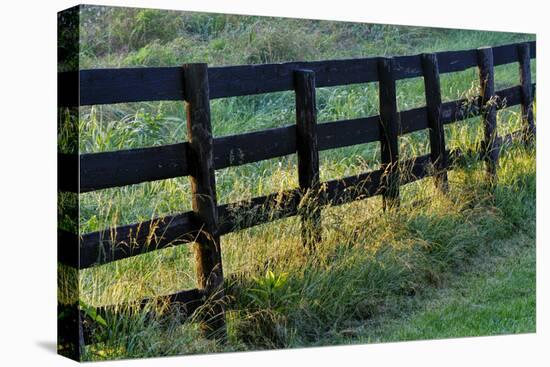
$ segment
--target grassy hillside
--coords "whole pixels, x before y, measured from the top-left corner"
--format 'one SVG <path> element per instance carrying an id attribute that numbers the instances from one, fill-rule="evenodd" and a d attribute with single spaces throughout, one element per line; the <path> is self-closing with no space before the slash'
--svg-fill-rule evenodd
<path id="1" fill-rule="evenodd" d="M 299 219 L 290 218 L 223 236 L 222 251 L 230 301 L 228 317 L 229 343 L 222 345 L 200 338 L 194 324 L 181 325 L 177 317 L 145 323 L 141 314 L 108 320 L 111 326 L 100 334 L 108 341 L 88 348 L 86 359 L 119 358 L 201 352 L 299 346 L 534 331 L 534 278 L 535 150 L 514 145 L 503 150 L 497 190 L 491 194 L 484 185 L 483 165 L 470 158 L 449 175 L 451 191 L 446 197 L 436 191 L 431 178 L 404 187 L 401 211 L 382 213 L 379 197 L 323 210 L 324 237 L 315 256 L 307 256 L 301 248 Z M 164 66 L 196 61 L 222 65 L 410 54 L 503 44 L 534 39 L 533 35 L 241 16 L 90 7 L 83 12 L 81 67 Z M 81 271 L 80 298 L 89 305 L 111 304 L 196 287 L 191 246 L 181 246 Z M 96 152 L 176 143 L 186 140 L 185 115 L 182 102 L 155 102 L 83 107 L 80 112 L 80 153 Z M 189 181 L 185 177 L 81 194 L 80 227 L 83 233 L 191 209 Z M 284 92 L 232 98 L 212 101 L 212 120 L 215 137 L 295 123 L 294 94 Z M 219 204 L 227 203 L 298 186 L 295 155 L 216 171 Z M 316 90 L 319 123 L 378 114 L 377 82 Z M 334 179 L 376 168 L 379 163 L 379 143 L 373 143 L 321 152 L 321 180 Z M 469 276 L 463 293 L 453 294 L 458 278 L 492 259 L 509 257 L 518 250 L 526 260 L 515 265 L 508 278 L 502 266 L 487 267 L 481 276 L 502 286 L 514 298 L 518 287 L 529 290 L 527 300 L 504 310 L 505 299 L 485 294 L 485 285 Z M 442 92 L 444 101 L 479 94 L 477 69 L 441 76 Z M 445 127 L 448 147 L 475 148 L 482 136 L 479 117 Z M 422 78 L 398 82 L 398 107 L 403 110 L 425 105 Z M 399 138 L 403 158 L 430 152 L 427 130 Z M 496 89 L 519 83 L 518 67 L 514 64 L 496 67 Z M 520 128 L 519 108 L 512 108 L 498 112 L 499 133 L 504 133 Z M 471 323 L 460 323 L 472 314 L 468 307 L 475 301 L 483 309 Z M 441 289 L 449 289 L 450 298 L 431 305 L 428 300 L 442 298 Z"/>

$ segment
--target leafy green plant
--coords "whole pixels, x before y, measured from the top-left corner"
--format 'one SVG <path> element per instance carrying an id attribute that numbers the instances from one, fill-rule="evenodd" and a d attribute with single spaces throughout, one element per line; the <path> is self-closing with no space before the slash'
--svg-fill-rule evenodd
<path id="1" fill-rule="evenodd" d="M 108 325 L 106 321 L 101 315 L 97 313 L 96 308 L 92 307 L 88 305 L 83 301 L 79 299 L 79 306 L 82 311 L 92 320 L 97 324 L 103 326 L 103 327 L 107 327 Z"/>
<path id="2" fill-rule="evenodd" d="M 253 284 L 247 291 L 246 296 L 251 300 L 250 305 L 254 308 L 267 308 L 275 312 L 285 312 L 288 306 L 293 297 L 296 297 L 297 293 L 290 291 L 288 283 L 288 273 L 282 273 L 276 274 L 271 270 L 267 270 L 263 277 L 257 277 L 253 279 Z"/>

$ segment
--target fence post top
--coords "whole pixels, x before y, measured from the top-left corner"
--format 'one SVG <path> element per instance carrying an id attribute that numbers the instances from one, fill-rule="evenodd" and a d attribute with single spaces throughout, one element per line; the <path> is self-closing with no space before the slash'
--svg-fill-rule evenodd
<path id="1" fill-rule="evenodd" d="M 483 47 L 478 47 L 477 50 L 478 52 L 482 52 L 486 53 L 488 52 L 492 52 L 493 48 L 494 47 L 488 46 L 481 46 Z"/>
<path id="2" fill-rule="evenodd" d="M 208 68 L 208 64 L 203 62 L 201 63 L 185 63 L 181 66 L 185 69 L 192 68 L 200 69 L 204 68 Z"/>
<path id="3" fill-rule="evenodd" d="M 428 52 L 420 54 L 421 57 L 425 59 L 430 58 L 428 59 L 433 59 L 437 58 L 437 53 L 433 52 Z"/>
<path id="4" fill-rule="evenodd" d="M 517 44 L 517 48 L 522 50 L 529 51 L 530 49 L 530 47 L 529 42 L 522 42 L 524 43 L 519 43 Z"/>
<path id="5" fill-rule="evenodd" d="M 379 57 L 378 59 L 378 63 L 379 71 L 381 67 L 386 69 L 389 70 L 394 69 L 396 66 L 396 60 L 392 57 Z"/>
<path id="6" fill-rule="evenodd" d="M 298 74 L 310 74 L 314 75 L 315 73 L 314 71 L 310 69 L 301 68 L 293 70 L 293 72 L 295 75 Z"/>

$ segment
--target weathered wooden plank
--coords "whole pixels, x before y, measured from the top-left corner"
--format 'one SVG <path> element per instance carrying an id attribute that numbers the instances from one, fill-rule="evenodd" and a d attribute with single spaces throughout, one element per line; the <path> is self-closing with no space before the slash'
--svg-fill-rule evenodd
<path id="1" fill-rule="evenodd" d="M 86 154 L 80 155 L 80 192 L 87 192 L 117 186 L 123 186 L 137 183 L 189 175 L 187 160 L 188 143 L 177 144 L 120 151 Z"/>
<path id="2" fill-rule="evenodd" d="M 139 68 L 96 69 L 80 71 L 80 105 L 86 105 L 109 104 L 125 102 L 154 101 L 171 100 L 183 100 L 183 77 L 182 69 L 178 67 L 141 67 Z"/>
<path id="3" fill-rule="evenodd" d="M 333 60 L 314 62 L 296 62 L 276 64 L 248 65 L 217 67 L 209 68 L 210 92 L 210 99 L 293 90 L 293 71 L 299 69 L 309 69 L 316 73 L 318 86 L 321 87 L 368 82 L 377 80 L 376 68 L 371 66 L 376 64 L 376 58 L 361 59 Z M 94 69 L 80 71 L 80 83 L 81 87 L 80 104 L 85 105 L 162 100 L 183 100 L 184 88 L 182 83 L 183 77 L 181 68 L 175 67 L 152 68 Z M 64 74 L 59 76 L 59 83 L 65 83 L 79 79 L 74 75 Z M 64 102 L 71 102 L 70 98 L 60 98 Z"/>
<path id="4" fill-rule="evenodd" d="M 264 196 L 229 204 L 225 204 L 218 207 L 219 221 L 220 224 L 218 234 L 223 235 L 236 231 L 253 227 L 262 224 L 297 215 L 301 197 L 301 190 L 298 188 L 282 191 Z"/>
<path id="5" fill-rule="evenodd" d="M 417 181 L 428 176 L 433 172 L 432 168 L 433 164 L 431 160 L 431 154 L 427 154 L 410 159 L 401 161 L 399 165 L 401 173 L 401 185 L 403 185 Z M 447 150 L 444 154 L 447 158 L 449 154 Z M 448 158 L 445 161 L 448 166 Z"/>
<path id="6" fill-rule="evenodd" d="M 78 160 L 78 155 L 74 154 L 58 153 L 57 161 L 58 185 L 58 191 L 66 192 L 70 192 L 77 193 L 79 190 L 79 178 L 78 169 L 79 165 Z"/>
<path id="7" fill-rule="evenodd" d="M 522 130 L 518 130 L 513 132 L 512 132 L 500 137 L 500 142 L 501 146 L 508 145 L 509 145 L 516 141 L 524 141 L 524 131 Z"/>
<path id="8" fill-rule="evenodd" d="M 438 60 L 439 74 L 457 72 L 465 70 L 477 66 L 477 55 L 475 50 L 463 50 L 459 51 L 447 51 L 435 53 Z"/>
<path id="9" fill-rule="evenodd" d="M 326 87 L 370 82 L 377 81 L 376 58 L 358 58 L 354 59 L 333 60 L 308 62 L 293 62 L 276 64 L 248 65 L 210 68 L 209 73 L 212 99 L 292 90 L 294 89 L 293 72 L 300 69 L 311 70 L 316 74 L 316 87 Z"/>
<path id="10" fill-rule="evenodd" d="M 397 80 L 404 79 L 421 76 L 422 68 L 421 59 L 420 55 L 408 55 L 406 56 L 397 56 L 393 57 L 393 65 L 394 79 Z"/>
<path id="11" fill-rule="evenodd" d="M 320 197 L 321 199 L 320 205 L 329 205 L 336 206 L 371 197 L 382 194 L 384 190 L 381 184 L 383 173 L 382 169 L 360 174 L 339 179 L 331 180 L 322 184 L 323 191 Z"/>
<path id="12" fill-rule="evenodd" d="M 484 157 L 486 162 L 488 175 L 490 182 L 496 181 L 496 177 L 498 161 L 499 145 L 496 117 L 496 98 L 494 86 L 494 79 L 493 54 L 491 48 L 480 48 L 478 51 L 478 56 L 479 74 L 481 90 L 481 98 L 482 114 L 484 130 Z"/>
<path id="13" fill-rule="evenodd" d="M 224 295 L 223 284 L 223 273 L 220 238 L 218 234 L 218 219 L 213 144 L 210 109 L 208 69 L 207 64 L 184 64 L 184 84 L 187 119 L 188 149 L 188 158 L 191 166 L 190 175 L 193 211 L 201 226 L 201 230 L 195 241 L 195 259 L 197 278 L 199 289 L 203 289 L 209 297 L 214 297 L 217 301 L 207 313 L 207 321 L 200 325 L 206 337 L 225 339 L 226 335 L 225 326 L 225 306 L 221 301 Z"/>
<path id="14" fill-rule="evenodd" d="M 379 140 L 379 116 L 374 116 L 370 117 L 347 120 L 317 124 L 318 138 L 318 146 L 321 151 L 377 141 Z"/>
<path id="15" fill-rule="evenodd" d="M 79 105 L 79 89 L 81 85 L 79 85 L 79 73 L 76 71 L 66 71 L 64 72 L 59 72 L 57 76 L 57 81 L 58 85 L 57 90 L 57 99 L 58 107 L 74 107 Z"/>
<path id="16" fill-rule="evenodd" d="M 524 43 L 525 44 L 519 44 L 517 48 L 519 61 L 520 84 L 521 90 L 520 94 L 521 96 L 521 106 L 524 136 L 525 143 L 528 143 L 534 136 L 534 127 L 533 104 L 530 61 L 530 49 L 528 44 Z"/>
<path id="17" fill-rule="evenodd" d="M 440 118 L 443 124 L 448 124 L 452 123 L 480 115 L 479 98 L 476 99 L 472 100 L 463 99 L 442 103 L 440 115 Z"/>
<path id="18" fill-rule="evenodd" d="M 431 160 L 436 171 L 434 178 L 436 186 L 443 192 L 448 192 L 448 181 L 446 169 L 447 165 L 446 160 L 445 137 L 443 125 L 441 118 L 441 111 L 442 105 L 438 59 L 435 54 L 426 54 L 422 57 L 424 76 L 425 94 L 426 98 L 428 121 L 429 125 Z"/>
<path id="19" fill-rule="evenodd" d="M 394 73 L 395 63 L 392 58 L 381 58 L 378 65 L 379 73 L 380 129 L 381 157 L 382 164 L 381 167 L 384 172 L 383 179 L 384 190 L 383 197 L 383 201 L 384 209 L 394 207 L 399 205 L 399 181 L 398 158 L 398 148 L 399 116 L 397 107 L 396 86 L 396 82 Z"/>
<path id="20" fill-rule="evenodd" d="M 66 265 L 68 265 L 76 269 L 80 268 L 79 267 L 79 237 L 77 234 L 58 228 L 57 233 L 57 247 L 58 261 Z"/>
<path id="21" fill-rule="evenodd" d="M 439 70 L 440 74 L 463 71 L 477 66 L 477 50 L 460 50 L 458 51 L 445 51 L 435 53 L 439 63 Z M 399 56 L 394 58 L 396 61 L 396 80 L 422 76 L 422 68 L 421 55 L 413 55 L 411 56 Z M 516 48 L 518 44 L 509 44 L 507 45 L 497 46 L 493 47 L 494 59 L 494 65 L 502 65 L 512 63 L 518 61 L 518 56 Z M 531 58 L 535 58 L 536 46 L 535 40 L 527 43 L 532 52 Z"/>
<path id="22" fill-rule="evenodd" d="M 440 61 L 440 73 L 448 73 L 462 71 L 476 66 L 476 50 L 461 50 L 459 51 L 449 51 L 439 52 L 435 54 Z M 398 56 L 394 58 L 396 65 L 396 80 L 397 80 L 423 76 L 422 54 L 407 56 Z"/>
<path id="23" fill-rule="evenodd" d="M 196 220 L 193 211 L 157 218 L 139 223 L 111 228 L 82 235 L 80 245 L 80 268 L 86 268 L 134 256 L 168 247 L 191 242 L 198 236 L 200 225 Z"/>
<path id="24" fill-rule="evenodd" d="M 296 70 L 294 74 L 296 113 L 296 141 L 299 185 L 304 197 L 303 204 L 301 229 L 302 235 L 302 241 L 305 248 L 313 249 L 317 243 L 321 242 L 321 215 L 320 208 L 316 204 L 318 197 L 320 180 L 319 175 L 319 155 L 317 133 L 316 102 L 315 83 L 315 73 L 310 70 Z"/>
<path id="25" fill-rule="evenodd" d="M 296 62 L 276 64 L 250 65 L 215 67 L 209 69 L 210 83 L 210 99 L 293 90 L 293 71 L 299 69 L 308 69 L 315 72 L 317 87 L 326 87 L 378 81 L 377 65 L 378 57 L 341 60 L 331 60 L 311 62 Z M 181 100 L 183 96 L 182 70 L 178 67 L 159 67 L 155 68 L 131 68 L 83 70 L 79 72 L 58 73 L 59 93 L 58 98 L 61 106 L 74 106 L 79 98 L 72 93 L 63 93 L 68 89 L 61 86 L 77 83 L 80 75 L 80 104 L 85 105 L 162 100 Z M 440 73 L 456 72 L 476 66 L 476 50 L 471 50 L 437 52 L 440 66 Z M 419 55 L 395 57 L 396 79 L 417 77 L 422 75 L 421 59 Z M 494 65 L 499 65 L 517 61 L 516 44 L 495 47 Z M 532 59 L 536 56 L 536 42 L 529 42 Z"/>
<path id="26" fill-rule="evenodd" d="M 413 132 L 429 128 L 428 121 L 428 112 L 426 107 L 421 107 L 413 109 L 409 110 L 398 112 L 400 122 L 398 134 L 403 135 Z"/>
<path id="27" fill-rule="evenodd" d="M 228 167 L 241 165 L 283 156 L 296 153 L 296 125 L 283 126 L 283 127 L 264 130 L 235 135 L 220 137 L 214 139 L 214 162 L 216 170 Z"/>
<path id="28" fill-rule="evenodd" d="M 480 115 L 481 111 L 480 102 L 481 104 L 481 98 L 476 98 L 472 100 L 463 99 L 454 101 L 446 102 L 442 104 L 441 113 L 441 119 L 443 124 L 447 124 L 452 123 Z M 495 92 L 496 101 L 496 109 L 498 110 L 517 105 L 520 103 L 520 86 L 514 86 Z"/>
<path id="29" fill-rule="evenodd" d="M 517 44 L 513 44 L 511 45 L 505 45 L 492 47 L 493 59 L 493 63 L 495 66 L 518 62 Z"/>
<path id="30" fill-rule="evenodd" d="M 495 92 L 496 100 L 496 108 L 497 110 L 517 105 L 521 103 L 521 86 L 514 86 Z"/>

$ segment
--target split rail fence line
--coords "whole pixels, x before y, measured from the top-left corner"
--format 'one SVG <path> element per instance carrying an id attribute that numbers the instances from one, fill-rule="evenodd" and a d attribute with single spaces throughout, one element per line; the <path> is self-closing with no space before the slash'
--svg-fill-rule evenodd
<path id="1" fill-rule="evenodd" d="M 444 125 L 478 116 L 483 119 L 484 135 L 482 150 L 489 181 L 496 179 L 500 144 L 518 137 L 526 143 L 534 136 L 533 99 L 535 84 L 531 83 L 530 61 L 536 54 L 535 41 L 495 47 L 407 56 L 221 67 L 212 67 L 199 63 L 175 67 L 83 70 L 58 74 L 59 90 L 58 103 L 62 107 L 146 101 L 185 100 L 187 115 L 187 142 L 177 144 L 102 153 L 58 155 L 60 191 L 80 193 L 183 176 L 190 176 L 193 210 L 147 221 L 79 235 L 58 229 L 58 257 L 60 262 L 81 270 L 175 245 L 196 242 L 198 288 L 169 295 L 170 300 L 178 303 L 190 314 L 208 298 L 223 297 L 223 274 L 220 239 L 224 234 L 295 215 L 302 215 L 302 236 L 304 245 L 313 248 L 322 237 L 320 208 L 327 205 L 338 205 L 382 194 L 384 208 L 399 206 L 399 186 L 433 175 L 436 186 L 445 192 L 448 188 L 447 173 L 461 152 L 448 152 L 445 146 Z M 216 138 L 212 136 L 210 99 L 269 93 L 289 90 L 296 92 L 296 123 L 283 127 Z M 215 170 L 297 153 L 299 187 L 237 203 L 217 205 Z M 379 82 L 380 115 L 368 117 L 316 124 L 315 88 L 362 83 Z M 319 151 L 378 141 L 381 145 L 381 166 L 378 170 L 326 182 L 319 180 Z M 474 98 L 442 103 L 439 74 L 463 71 L 478 66 L 481 96 Z M 396 80 L 424 77 L 426 106 L 405 111 L 397 111 Z M 399 161 L 398 136 L 429 128 L 430 154 L 403 161 Z M 496 110 L 521 104 L 523 128 L 502 138 L 497 133 Z M 519 62 L 520 85 L 495 92 L 494 66 Z M 217 302 L 213 310 L 215 316 L 205 326 L 211 331 L 224 330 L 224 302 Z M 316 208 L 300 208 L 301 198 L 308 192 L 315 192 Z M 409 167 L 407 174 L 399 167 Z"/>

